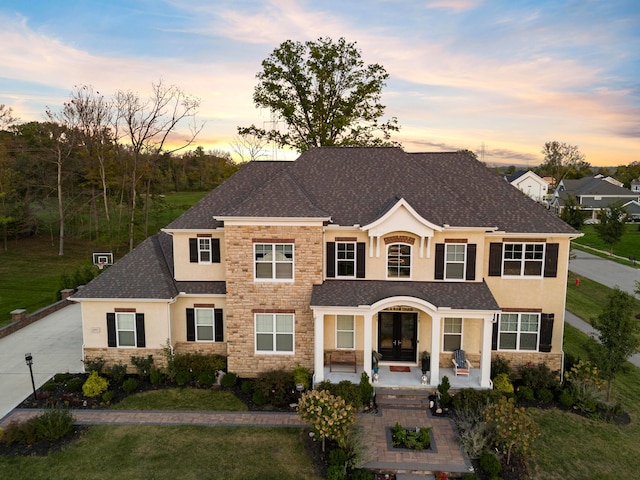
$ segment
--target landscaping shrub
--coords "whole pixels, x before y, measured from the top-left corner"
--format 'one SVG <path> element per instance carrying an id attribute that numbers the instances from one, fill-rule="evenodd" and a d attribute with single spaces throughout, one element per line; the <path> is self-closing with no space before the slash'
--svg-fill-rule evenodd
<path id="1" fill-rule="evenodd" d="M 517 397 L 522 400 L 531 402 L 535 400 L 535 395 L 533 390 L 530 386 L 524 385 L 521 386 L 517 388 Z"/>
<path id="2" fill-rule="evenodd" d="M 267 401 L 276 407 L 283 407 L 288 405 L 293 400 L 292 393 L 294 386 L 292 373 L 282 369 L 278 369 L 259 373 L 255 381 L 254 386 L 255 392 L 260 392 Z"/>
<path id="3" fill-rule="evenodd" d="M 108 382 L 105 378 L 98 375 L 98 371 L 94 371 L 90 375 L 82 387 L 83 394 L 87 397 L 92 398 L 101 395 L 108 389 Z"/>
<path id="4" fill-rule="evenodd" d="M 494 400 L 495 394 L 492 390 L 478 390 L 470 388 L 460 389 L 452 398 L 452 404 L 455 411 L 462 414 L 472 413 L 476 414 L 482 412 L 486 406 Z"/>
<path id="5" fill-rule="evenodd" d="M 519 372 L 523 385 L 530 387 L 535 391 L 541 389 L 554 390 L 558 388 L 559 384 L 559 377 L 558 372 L 553 371 L 544 363 L 533 365 L 529 363 L 521 367 Z"/>
<path id="6" fill-rule="evenodd" d="M 500 373 L 495 377 L 493 381 L 494 385 L 494 390 L 507 395 L 510 395 L 514 393 L 514 389 L 513 385 L 510 380 L 508 375 L 504 373 Z"/>
<path id="7" fill-rule="evenodd" d="M 265 405 L 269 402 L 269 398 L 264 394 L 260 391 L 257 390 L 253 392 L 252 399 L 253 403 L 259 406 Z"/>
<path id="8" fill-rule="evenodd" d="M 563 389 L 559 397 L 559 401 L 561 405 L 567 408 L 568 408 L 572 407 L 575 403 L 575 401 L 568 389 Z"/>
<path id="9" fill-rule="evenodd" d="M 249 380 L 243 380 L 241 384 L 241 392 L 247 395 L 251 395 L 252 394 L 254 390 L 253 386 L 253 382 Z"/>
<path id="10" fill-rule="evenodd" d="M 73 378 L 74 378 L 72 374 L 68 373 L 58 373 L 60 374 L 56 374 L 53 378 L 53 382 L 54 381 L 58 383 L 64 383 L 68 381 Z"/>
<path id="11" fill-rule="evenodd" d="M 77 393 L 81 391 L 84 384 L 84 380 L 81 378 L 75 377 L 67 381 L 65 385 L 65 391 L 69 393 Z"/>
<path id="12" fill-rule="evenodd" d="M 138 387 L 138 381 L 133 378 L 129 378 L 123 382 L 122 387 L 123 391 L 128 395 L 134 392 Z"/>
<path id="13" fill-rule="evenodd" d="M 344 399 L 331 395 L 328 391 L 312 390 L 302 394 L 298 403 L 298 413 L 301 419 L 310 423 L 314 432 L 322 439 L 322 447 L 324 452 L 325 444 L 325 439 L 335 440 L 340 448 L 346 447 L 346 440 L 351 427 L 355 421 L 355 412 L 354 408 L 346 403 Z"/>
<path id="14" fill-rule="evenodd" d="M 142 356 L 130 356 L 131 363 L 135 366 L 137 371 L 140 378 L 145 380 L 149 378 L 153 364 L 153 355 L 147 355 L 146 357 Z"/>
<path id="15" fill-rule="evenodd" d="M 216 373 L 212 371 L 203 371 L 205 372 L 201 372 L 198 376 L 198 382 L 203 385 L 206 386 L 210 386 L 216 383 Z M 226 379 L 226 374 L 225 377 Z"/>
<path id="16" fill-rule="evenodd" d="M 109 375 L 116 385 L 120 385 L 124 381 L 127 371 L 127 366 L 121 363 L 112 365 L 108 370 L 107 373 Z"/>
<path id="17" fill-rule="evenodd" d="M 344 480 L 347 478 L 345 468 L 344 466 L 336 465 L 331 465 L 327 468 L 326 479 L 329 480 Z"/>
<path id="18" fill-rule="evenodd" d="M 226 388 L 231 388 L 235 386 L 237 382 L 237 376 L 236 374 L 232 372 L 228 372 L 223 376 L 221 381 L 221 385 Z"/>
<path id="19" fill-rule="evenodd" d="M 105 392 L 104 392 L 102 396 L 102 400 L 107 404 L 110 404 L 113 400 L 115 396 L 115 392 L 113 390 L 109 390 Z"/>
<path id="20" fill-rule="evenodd" d="M 484 418 L 484 409 L 490 404 L 495 393 L 492 391 L 482 391 L 471 389 L 463 389 L 453 397 L 454 414 L 453 419 L 459 433 L 459 438 L 462 445 L 471 459 L 479 458 L 486 451 L 489 445 L 489 430 Z"/>
<path id="21" fill-rule="evenodd" d="M 302 384 L 306 391 L 311 385 L 311 375 L 308 369 L 303 366 L 299 364 L 292 371 L 293 380 L 295 385 Z"/>
<path id="22" fill-rule="evenodd" d="M 190 353 L 182 354 L 183 353 L 174 355 L 169 365 L 169 373 L 170 377 L 176 377 L 179 372 L 191 372 L 196 379 L 204 371 L 216 372 L 221 370 L 226 371 L 227 367 L 227 360 L 225 356 L 214 354 L 207 355 L 198 353 Z"/>
<path id="23" fill-rule="evenodd" d="M 554 393 L 546 388 L 542 388 L 536 391 L 536 398 L 541 402 L 547 404 L 545 403 L 550 403 L 553 401 L 554 397 Z"/>
<path id="24" fill-rule="evenodd" d="M 602 401 L 603 397 L 603 391 L 605 387 L 605 383 L 598 375 L 598 369 L 589 362 L 580 360 L 577 364 L 572 367 L 571 371 L 566 373 L 565 378 L 568 385 L 568 389 L 575 402 L 575 406 L 581 411 L 585 413 L 593 413 Z"/>
<path id="25" fill-rule="evenodd" d="M 352 470 L 351 476 L 351 480 L 371 480 L 372 476 L 371 471 L 364 469 L 358 469 L 360 468 Z"/>
<path id="26" fill-rule="evenodd" d="M 3 430 L 2 442 L 9 445 L 18 444 L 32 444 L 38 441 L 38 436 L 37 427 L 33 418 L 23 422 L 13 421 Z"/>
<path id="27" fill-rule="evenodd" d="M 418 450 L 422 450 L 430 446 L 430 435 L 431 428 L 421 428 L 418 430 L 407 430 L 398 423 L 397 422 L 392 430 L 392 446 L 400 448 L 405 448 Z"/>
<path id="28" fill-rule="evenodd" d="M 360 395 L 362 405 L 367 406 L 371 405 L 374 391 L 374 386 L 370 383 L 368 374 L 366 372 L 362 372 L 359 385 Z"/>
<path id="29" fill-rule="evenodd" d="M 40 390 L 45 392 L 54 391 L 59 387 L 59 385 L 56 381 L 49 380 L 40 387 Z"/>
<path id="30" fill-rule="evenodd" d="M 152 367 L 149 379 L 151 384 L 156 386 L 161 384 L 164 380 L 164 375 L 161 370 L 155 367 Z"/>
<path id="31" fill-rule="evenodd" d="M 449 392 L 450 388 L 450 382 L 447 375 L 442 377 L 441 383 L 436 387 L 440 395 L 440 405 L 443 407 L 448 407 L 451 403 L 451 396 Z"/>
<path id="32" fill-rule="evenodd" d="M 96 371 L 100 374 L 102 374 L 106 361 L 101 357 L 97 357 L 84 360 L 85 372 L 90 373 Z"/>
<path id="33" fill-rule="evenodd" d="M 484 473 L 491 477 L 497 476 L 501 471 L 502 467 L 500 462 L 496 455 L 492 453 L 486 453 L 480 457 L 479 464 L 481 468 Z"/>
<path id="34" fill-rule="evenodd" d="M 511 373 L 510 361 L 500 356 L 496 356 L 498 357 L 493 358 L 491 362 L 491 370 L 490 375 L 492 379 L 493 379 L 500 374 L 505 374 L 510 375 Z"/>
<path id="35" fill-rule="evenodd" d="M 178 370 L 175 376 L 175 381 L 179 386 L 183 386 L 191 382 L 192 380 L 192 374 L 190 371 L 186 370 Z"/>
<path id="36" fill-rule="evenodd" d="M 68 409 L 60 408 L 50 408 L 40 415 L 34 417 L 38 439 L 44 439 L 52 441 L 63 437 L 72 431 L 74 421 L 73 417 Z"/>

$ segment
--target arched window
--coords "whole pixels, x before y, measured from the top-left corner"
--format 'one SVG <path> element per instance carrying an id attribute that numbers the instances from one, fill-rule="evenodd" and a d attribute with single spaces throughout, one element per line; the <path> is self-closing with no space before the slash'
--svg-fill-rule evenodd
<path id="1" fill-rule="evenodd" d="M 388 246 L 387 257 L 387 274 L 388 278 L 411 278 L 411 245 L 396 243 Z"/>

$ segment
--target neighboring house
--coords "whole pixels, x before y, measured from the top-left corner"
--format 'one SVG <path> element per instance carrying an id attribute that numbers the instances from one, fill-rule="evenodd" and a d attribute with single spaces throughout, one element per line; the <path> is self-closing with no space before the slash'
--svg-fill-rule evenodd
<path id="1" fill-rule="evenodd" d="M 546 180 L 545 180 L 529 169 L 528 171 L 521 171 L 505 176 L 506 181 L 536 201 L 542 203 L 545 201 L 548 193 L 549 185 Z"/>
<path id="2" fill-rule="evenodd" d="M 445 374 L 452 376 L 452 351 L 463 348 L 474 366 L 468 387 L 490 388 L 491 359 L 499 354 L 513 365 L 546 362 L 553 370 L 561 369 L 567 270 L 571 239 L 581 235 L 537 203 L 516 190 L 476 160 L 463 153 L 406 153 L 398 148 L 322 148 L 310 149 L 293 162 L 254 161 L 249 163 L 160 232 L 142 243 L 73 296 L 82 306 L 85 359 L 101 357 L 109 363 L 128 363 L 131 356 L 150 355 L 161 362 L 163 347 L 169 346 L 177 352 L 209 352 L 228 355 L 228 370 L 249 378 L 265 370 L 303 365 L 312 371 L 316 382 L 336 378 L 329 366 L 336 356 L 357 362 L 356 383 L 362 370 L 372 375 L 372 350 L 382 353 L 382 365 L 417 366 L 422 350 L 431 352 L 430 386 L 436 386 Z"/>
<path id="3" fill-rule="evenodd" d="M 639 177 L 636 179 L 632 180 L 630 184 L 632 192 L 637 193 L 640 195 L 640 177 Z"/>
<path id="4" fill-rule="evenodd" d="M 614 203 L 621 203 L 625 209 L 631 206 L 640 199 L 640 194 L 620 186 L 610 179 L 610 177 L 605 178 L 600 175 L 595 177 L 586 177 L 579 179 L 562 179 L 550 202 L 550 207 L 556 214 L 560 215 L 564 207 L 569 194 L 574 196 L 577 200 L 582 210 L 588 213 L 588 217 L 584 222 L 589 223 L 597 222 L 599 213 L 603 209 Z"/>

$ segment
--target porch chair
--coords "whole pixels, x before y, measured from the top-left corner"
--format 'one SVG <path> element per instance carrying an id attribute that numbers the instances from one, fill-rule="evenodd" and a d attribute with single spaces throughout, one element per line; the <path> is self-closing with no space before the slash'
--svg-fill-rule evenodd
<path id="1" fill-rule="evenodd" d="M 456 376 L 461 375 L 465 375 L 469 376 L 472 365 L 470 361 L 466 357 L 465 351 L 461 349 L 454 350 L 454 358 L 451 359 L 454 366 L 454 371 Z"/>

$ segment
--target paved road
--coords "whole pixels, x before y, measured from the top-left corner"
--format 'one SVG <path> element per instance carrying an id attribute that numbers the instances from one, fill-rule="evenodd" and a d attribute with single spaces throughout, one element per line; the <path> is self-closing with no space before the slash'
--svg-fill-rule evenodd
<path id="1" fill-rule="evenodd" d="M 29 369 L 25 361 L 25 353 L 31 353 L 33 357 L 33 369 L 35 386 L 38 388 L 56 373 L 65 372 L 77 373 L 82 371 L 82 336 L 80 304 L 72 304 L 0 340 L 0 420 L 29 395 L 32 391 Z"/>
<path id="2" fill-rule="evenodd" d="M 578 275 L 595 281 L 611 288 L 618 287 L 627 293 L 634 294 L 635 282 L 640 280 L 640 268 L 634 268 L 619 264 L 591 254 L 575 249 L 571 252 L 577 257 L 569 261 L 569 270 Z"/>

